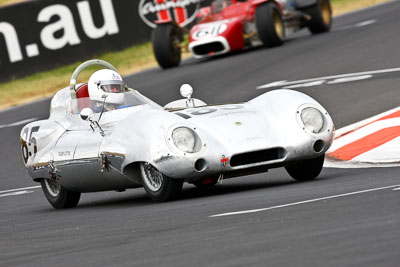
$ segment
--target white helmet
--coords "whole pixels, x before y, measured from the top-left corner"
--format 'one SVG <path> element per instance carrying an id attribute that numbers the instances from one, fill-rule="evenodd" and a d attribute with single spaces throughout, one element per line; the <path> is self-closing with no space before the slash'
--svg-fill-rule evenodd
<path id="1" fill-rule="evenodd" d="M 101 69 L 92 74 L 88 82 L 88 88 L 89 96 L 92 101 L 104 102 L 106 103 L 119 105 L 124 103 L 124 83 L 120 75 L 116 72 L 112 70 L 108 69 Z"/>

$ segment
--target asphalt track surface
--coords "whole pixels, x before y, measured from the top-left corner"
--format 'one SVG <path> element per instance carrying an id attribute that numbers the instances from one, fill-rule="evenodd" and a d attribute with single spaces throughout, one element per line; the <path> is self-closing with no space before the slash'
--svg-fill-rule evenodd
<path id="1" fill-rule="evenodd" d="M 186 184 L 179 200 L 165 203 L 154 203 L 147 198 L 143 189 L 128 190 L 122 193 L 110 192 L 83 194 L 78 208 L 60 211 L 52 209 L 39 188 L 17 189 L 39 185 L 30 180 L 23 166 L 17 137 L 22 126 L 9 124 L 32 118 L 45 119 L 48 115 L 48 99 L 0 112 L 0 135 L 1 139 L 0 166 L 0 266 L 272 266 L 400 266 L 400 168 L 381 168 L 347 169 L 324 168 L 318 180 L 305 183 L 294 182 L 283 169 L 274 169 L 267 173 L 227 180 L 212 190 L 203 191 Z M 284 46 L 274 49 L 257 49 L 211 60 L 197 61 L 193 59 L 186 60 L 179 68 L 165 71 L 157 68 L 126 77 L 127 83 L 161 104 L 177 99 L 180 85 L 184 81 L 193 85 L 196 97 L 210 103 L 238 102 L 248 100 L 273 88 L 256 90 L 258 86 L 281 80 L 293 81 L 342 74 L 396 68 L 400 67 L 400 36 L 399 23 L 400 1 L 391 3 L 336 18 L 331 33 L 312 36 L 305 30 L 290 38 Z M 350 82 L 324 82 L 317 86 L 299 87 L 294 89 L 307 93 L 322 103 L 331 113 L 337 129 L 398 106 L 400 102 L 400 76 L 398 72 L 389 72 Z M 229 212 L 239 212 L 226 216 L 213 216 Z"/>

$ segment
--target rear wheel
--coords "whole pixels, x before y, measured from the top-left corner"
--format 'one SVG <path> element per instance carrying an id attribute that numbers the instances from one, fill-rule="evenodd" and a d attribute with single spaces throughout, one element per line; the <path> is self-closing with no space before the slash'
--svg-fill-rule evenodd
<path id="1" fill-rule="evenodd" d="M 298 161 L 289 163 L 285 168 L 291 177 L 298 181 L 307 181 L 315 179 L 320 173 L 322 169 L 325 157 L 324 153 L 323 155 L 320 156 L 316 158 Z"/>
<path id="2" fill-rule="evenodd" d="M 256 11 L 256 15 L 255 19 L 257 31 L 260 39 L 266 47 L 273 47 L 277 46 L 282 45 L 285 37 L 285 30 L 281 12 L 276 4 L 270 1 L 266 3 L 257 6 Z"/>
<path id="3" fill-rule="evenodd" d="M 163 68 L 169 68 L 174 67 L 179 65 L 181 60 L 181 49 L 180 44 L 182 40 L 182 35 L 179 27 L 175 25 L 170 23 L 157 25 L 153 32 L 152 39 L 153 49 L 155 57 L 159 65 Z"/>
<path id="4" fill-rule="evenodd" d="M 74 192 L 67 189 L 62 186 L 57 180 L 53 179 L 42 179 L 40 182 L 41 186 L 46 198 L 53 207 L 57 209 L 69 208 L 76 207 L 80 199 L 81 193 L 79 192 Z"/>
<path id="5" fill-rule="evenodd" d="M 182 189 L 183 184 L 183 180 L 171 178 L 163 174 L 153 166 L 148 163 L 141 163 L 140 165 L 141 177 L 141 181 L 144 188 L 150 198 L 156 201 L 165 201 L 174 199 L 178 197 Z"/>
<path id="6" fill-rule="evenodd" d="M 303 12 L 307 14 L 311 17 L 307 24 L 308 29 L 312 32 L 310 33 L 316 34 L 326 32 L 330 30 L 331 29 L 332 21 L 332 11 L 331 7 L 330 0 L 317 0 L 316 4 L 306 8 L 302 9 Z"/>

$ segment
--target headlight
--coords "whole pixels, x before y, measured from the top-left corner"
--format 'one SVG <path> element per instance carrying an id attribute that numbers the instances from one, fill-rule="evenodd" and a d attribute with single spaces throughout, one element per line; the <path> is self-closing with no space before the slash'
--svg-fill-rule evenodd
<path id="1" fill-rule="evenodd" d="M 301 119 L 306 128 L 310 131 L 314 133 L 320 133 L 324 126 L 324 118 L 320 111 L 314 108 L 310 107 L 303 109 L 301 113 Z"/>
<path id="2" fill-rule="evenodd" d="M 172 139 L 175 146 L 180 150 L 184 152 L 190 153 L 194 153 L 199 151 L 200 150 L 202 145 L 199 137 L 194 131 L 189 128 L 183 127 L 179 127 L 175 129 L 174 129 L 172 133 Z"/>

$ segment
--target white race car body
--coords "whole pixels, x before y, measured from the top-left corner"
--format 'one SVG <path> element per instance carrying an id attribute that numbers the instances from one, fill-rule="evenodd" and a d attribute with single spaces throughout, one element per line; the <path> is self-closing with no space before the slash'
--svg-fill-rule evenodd
<path id="1" fill-rule="evenodd" d="M 172 179 L 195 183 L 210 177 L 226 178 L 246 174 L 264 172 L 271 168 L 280 167 L 317 158 L 321 158 L 331 145 L 334 134 L 334 126 L 331 118 L 326 110 L 314 100 L 305 94 L 290 90 L 277 90 L 265 93 L 247 102 L 222 105 L 207 105 L 200 100 L 188 98 L 172 102 L 163 108 L 131 88 L 125 94 L 125 105 L 118 109 L 90 114 L 89 120 L 82 120 L 88 107 L 95 109 L 89 98 L 71 98 L 70 88 L 63 88 L 52 98 L 49 119 L 30 123 L 21 130 L 21 147 L 25 165 L 34 181 L 50 180 L 58 182 L 63 188 L 75 192 L 89 192 L 107 190 L 122 190 L 128 188 L 143 186 L 143 170 L 140 166 L 145 163 L 151 166 L 151 171 Z M 314 178 L 319 174 L 320 168 Z"/>
<path id="2" fill-rule="evenodd" d="M 243 103 L 189 108 L 173 112 L 169 112 L 149 102 L 145 104 L 103 113 L 100 123 L 106 135 L 102 136 L 99 129 L 92 130 L 89 122 L 81 120 L 79 113 L 70 112 L 71 100 L 68 87 L 56 94 L 52 101 L 50 119 L 33 122 L 22 128 L 21 139 L 26 143 L 34 137 L 37 153 L 30 146 L 24 154 L 27 158 L 26 166 L 34 180 L 49 177 L 49 173 L 53 172 L 51 165 L 58 171 L 57 176 L 61 184 L 68 189 L 82 192 L 123 189 L 140 185 L 140 178 L 135 176 L 136 171 L 131 171 L 131 167 L 140 162 L 149 162 L 161 172 L 169 177 L 191 181 L 217 174 L 223 174 L 227 177 L 241 173 L 250 173 L 264 171 L 272 167 L 284 166 L 287 162 L 316 157 L 324 153 L 331 145 L 333 134 L 333 123 L 327 112 L 315 101 L 302 93 L 286 90 L 278 90 L 266 93 L 248 102 Z M 178 127 L 187 127 L 198 133 L 203 146 L 197 153 L 185 153 L 176 148 L 171 140 L 171 132 Z M 299 114 L 306 107 L 315 107 L 323 113 L 326 120 L 324 130 L 318 134 L 312 133 L 303 127 Z M 108 168 L 103 168 L 102 157 L 110 162 Z M 315 142 L 323 142 L 316 150 Z"/>

